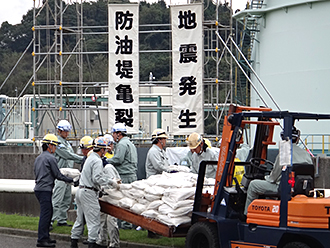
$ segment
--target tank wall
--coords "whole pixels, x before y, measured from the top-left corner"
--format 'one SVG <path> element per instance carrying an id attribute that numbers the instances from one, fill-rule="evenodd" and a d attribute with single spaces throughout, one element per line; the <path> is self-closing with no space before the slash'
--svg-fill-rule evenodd
<path id="1" fill-rule="evenodd" d="M 259 43 L 255 44 L 254 49 L 253 66 L 261 79 L 279 106 L 281 110 L 286 110 L 298 112 L 329 113 L 328 101 L 330 89 L 330 63 L 328 50 L 330 34 L 330 14 L 329 16 L 330 5 L 329 1 L 316 2 L 318 3 L 297 5 L 290 7 L 267 12 L 264 18 L 260 18 L 260 32 L 258 36 Z M 301 129 L 302 133 L 317 133 L 330 134 L 330 121 L 324 121 L 314 122 L 305 121 L 297 123 L 297 127 Z M 278 110 L 254 78 L 253 81 L 265 100 L 267 104 L 275 110 Z M 251 106 L 257 106 L 264 105 L 254 91 L 251 92 Z M 283 1 L 266 1 L 267 8 L 280 4 L 284 7 L 288 4 Z"/>

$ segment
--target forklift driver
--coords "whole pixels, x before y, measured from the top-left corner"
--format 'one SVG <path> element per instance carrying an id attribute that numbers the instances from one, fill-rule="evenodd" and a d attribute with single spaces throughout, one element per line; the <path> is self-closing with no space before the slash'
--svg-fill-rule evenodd
<path id="1" fill-rule="evenodd" d="M 247 215 L 247 211 L 250 204 L 253 200 L 258 198 L 258 196 L 267 193 L 265 192 L 277 193 L 281 177 L 281 173 L 282 169 L 279 163 L 280 163 L 279 159 L 279 155 L 277 155 L 273 168 L 270 175 L 265 176 L 265 180 L 260 180 L 256 179 L 251 182 L 248 187 L 247 196 L 245 207 L 244 214 Z M 297 146 L 299 142 L 300 135 L 300 131 L 293 126 L 292 129 L 292 164 L 313 164 L 310 154 L 305 150 Z M 281 136 L 283 139 L 283 132 L 281 132 Z"/>

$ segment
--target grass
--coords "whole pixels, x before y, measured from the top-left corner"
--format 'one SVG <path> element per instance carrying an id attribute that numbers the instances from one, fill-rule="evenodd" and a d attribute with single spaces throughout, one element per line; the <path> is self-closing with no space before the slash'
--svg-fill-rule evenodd
<path id="1" fill-rule="evenodd" d="M 147 231 L 145 230 L 138 231 L 134 230 L 124 230 L 120 229 L 120 240 L 124 241 L 137 243 L 148 244 L 163 246 L 167 246 L 175 248 L 183 248 L 185 245 L 185 238 L 172 238 L 162 237 L 158 239 L 151 239 L 147 237 Z M 0 227 L 4 227 L 36 231 L 38 230 L 39 217 L 24 216 L 16 214 L 9 215 L 9 214 L 0 213 Z M 54 229 L 50 232 L 52 233 L 71 235 L 71 227 L 61 226 L 60 227 L 55 224 Z M 84 234 L 87 238 L 87 232 L 85 227 L 85 232 Z M 73 224 L 72 222 L 68 222 L 69 224 Z"/>

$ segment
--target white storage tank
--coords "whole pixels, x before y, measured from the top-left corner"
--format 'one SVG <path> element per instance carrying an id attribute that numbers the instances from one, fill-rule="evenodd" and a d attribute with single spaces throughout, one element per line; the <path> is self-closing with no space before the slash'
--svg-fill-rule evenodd
<path id="1" fill-rule="evenodd" d="M 253 67 L 279 106 L 281 110 L 287 110 L 297 112 L 308 112 L 330 114 L 330 1 L 326 1 L 316 0 L 312 1 L 294 0 L 264 0 L 262 8 L 245 10 L 235 15 L 235 19 L 251 16 L 259 23 L 258 28 L 259 32 L 256 32 L 256 41 L 253 45 L 252 56 L 251 58 Z M 330 121 L 302 121 L 297 123 L 297 127 L 300 128 L 303 134 L 330 134 Z M 252 81 L 258 89 L 268 105 L 275 110 L 278 110 L 267 95 L 255 77 L 252 77 Z M 259 106 L 264 104 L 251 86 L 251 106 Z M 279 130 L 275 133 L 279 134 Z"/>

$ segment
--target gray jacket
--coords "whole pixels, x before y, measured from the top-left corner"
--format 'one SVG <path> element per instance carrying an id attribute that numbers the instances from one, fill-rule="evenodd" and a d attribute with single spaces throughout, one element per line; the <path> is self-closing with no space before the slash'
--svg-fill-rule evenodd
<path id="1" fill-rule="evenodd" d="M 160 174 L 164 171 L 168 171 L 167 170 L 169 166 L 169 163 L 165 150 L 160 148 L 155 144 L 153 144 L 151 148 L 149 150 L 147 154 L 146 163 L 145 161 L 146 176 L 147 178 L 151 176 L 152 175 Z"/>
<path id="2" fill-rule="evenodd" d="M 37 191 L 52 191 L 54 186 L 54 180 L 56 179 L 64 181 L 69 183 L 73 182 L 73 179 L 65 176 L 61 173 L 57 165 L 57 161 L 55 157 L 50 153 L 47 151 L 45 151 L 39 155 L 36 159 L 34 164 L 34 168 L 35 180 L 36 184 L 34 190 Z"/>
<path id="3" fill-rule="evenodd" d="M 86 160 L 82 171 L 79 183 L 79 185 L 84 186 L 95 188 L 95 189 L 100 190 L 102 185 L 103 186 L 107 186 L 112 184 L 113 180 L 111 180 L 111 178 L 106 176 L 103 171 L 103 163 L 101 158 L 97 153 L 93 152 L 92 152 Z"/>

